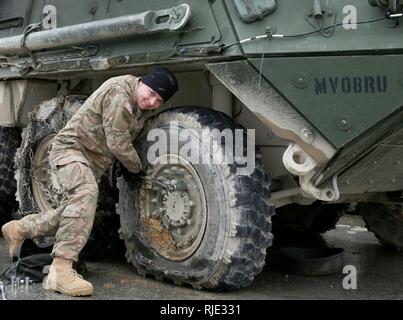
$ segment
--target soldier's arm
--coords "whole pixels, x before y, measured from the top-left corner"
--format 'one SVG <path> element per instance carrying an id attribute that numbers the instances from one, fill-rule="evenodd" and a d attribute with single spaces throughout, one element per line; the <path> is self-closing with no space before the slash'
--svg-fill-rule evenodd
<path id="1" fill-rule="evenodd" d="M 108 92 L 104 100 L 103 109 L 103 124 L 106 137 L 107 146 L 116 158 L 131 172 L 136 173 L 141 170 L 141 162 L 137 153 L 132 143 L 129 128 L 131 120 L 131 114 L 129 110 L 126 106 L 130 104 L 130 100 L 126 92 L 123 89 L 115 88 Z"/>

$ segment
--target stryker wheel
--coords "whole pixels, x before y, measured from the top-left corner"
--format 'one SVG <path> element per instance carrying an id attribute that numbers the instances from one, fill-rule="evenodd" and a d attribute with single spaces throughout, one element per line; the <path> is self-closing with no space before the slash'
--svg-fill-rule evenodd
<path id="1" fill-rule="evenodd" d="M 235 163 L 209 164 L 192 161 L 176 150 L 173 141 L 178 141 L 179 149 L 201 145 L 209 143 L 195 132 L 201 129 L 209 131 L 229 129 L 232 133 L 237 129 L 244 130 L 224 114 L 204 108 L 189 107 L 171 110 L 160 114 L 149 121 L 134 143 L 147 173 L 147 180 L 134 180 L 123 176 L 118 180 L 121 227 L 120 232 L 127 249 L 126 257 L 135 267 L 140 274 L 150 274 L 159 279 L 167 278 L 178 284 L 189 284 L 196 288 L 225 289 L 235 289 L 247 286 L 262 269 L 265 263 L 266 249 L 272 244 L 271 217 L 275 208 L 270 203 L 269 180 L 264 170 L 259 152 L 254 157 L 256 165 L 250 174 L 242 175 L 238 172 L 239 165 Z M 147 155 L 153 143 L 147 139 L 147 135 L 153 128 L 169 137 L 166 150 L 158 152 L 156 159 L 151 164 Z M 226 145 L 220 139 L 212 141 L 215 153 L 223 153 Z M 189 134 L 189 141 L 180 141 L 184 134 Z M 164 184 L 174 186 L 175 189 L 164 188 Z"/>

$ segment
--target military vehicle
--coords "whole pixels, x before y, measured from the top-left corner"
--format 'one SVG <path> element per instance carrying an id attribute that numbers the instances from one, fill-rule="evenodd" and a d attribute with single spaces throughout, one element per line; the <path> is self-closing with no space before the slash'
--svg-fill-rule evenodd
<path id="1" fill-rule="evenodd" d="M 3 0 L 0 4 L 0 97 L 1 195 L 2 215 L 7 211 L 15 194 L 19 205 L 18 216 L 53 208 L 59 200 L 49 180 L 48 148 L 53 138 L 90 94 L 110 77 L 127 74 L 142 75 L 155 65 L 171 68 L 178 78 L 180 90 L 163 111 L 152 116 L 134 142 L 147 171 L 145 179 L 131 179 L 116 165 L 108 171 L 102 184 L 99 211 L 115 211 L 112 194 L 116 193 L 120 226 L 119 233 L 127 248 L 126 257 L 139 273 L 199 288 L 236 289 L 249 285 L 266 263 L 266 249 L 272 245 L 272 217 L 276 210 L 279 223 L 312 232 L 323 232 L 333 227 L 343 210 L 362 214 L 367 226 L 384 243 L 397 249 L 403 249 L 403 220 L 402 201 L 403 179 L 403 86 L 402 5 L 399 0 L 298 0 L 167 0 L 163 1 L 129 0 L 18 0 Z M 189 161 L 177 147 L 190 151 L 196 146 L 210 144 L 214 154 L 223 155 L 234 150 L 225 137 L 228 132 L 241 140 L 241 151 L 237 161 L 220 163 Z M 157 141 L 154 132 L 166 134 L 170 141 L 155 154 L 161 162 L 151 163 L 147 155 Z M 244 173 L 245 161 L 239 161 L 253 146 L 253 171 Z M 203 129 L 220 133 L 207 141 L 195 133 Z M 191 132 L 190 138 L 184 141 L 180 135 Z"/>

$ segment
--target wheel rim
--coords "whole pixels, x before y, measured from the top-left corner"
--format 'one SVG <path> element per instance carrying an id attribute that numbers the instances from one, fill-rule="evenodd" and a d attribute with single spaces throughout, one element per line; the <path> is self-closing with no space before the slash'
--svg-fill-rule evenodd
<path id="1" fill-rule="evenodd" d="M 41 211 L 46 211 L 51 210 L 56 208 L 60 199 L 60 195 L 59 195 L 53 191 L 50 173 L 49 155 L 48 151 L 51 144 L 56 134 L 51 134 L 41 141 L 35 153 L 33 161 L 32 180 L 32 188 L 34 199 L 37 205 Z"/>
<path id="2" fill-rule="evenodd" d="M 147 176 L 153 180 L 156 180 L 166 184 L 170 184 L 175 186 L 176 190 L 172 191 L 168 191 L 161 186 L 147 181 L 142 183 L 140 191 L 140 197 L 141 219 L 146 235 L 150 241 L 152 246 L 157 253 L 168 260 L 177 261 L 182 261 L 193 255 L 199 247 L 204 235 L 207 223 L 207 210 L 205 192 L 201 181 L 193 166 L 187 160 L 172 154 L 159 157 L 156 161 L 157 165 L 150 167 L 147 171 Z"/>

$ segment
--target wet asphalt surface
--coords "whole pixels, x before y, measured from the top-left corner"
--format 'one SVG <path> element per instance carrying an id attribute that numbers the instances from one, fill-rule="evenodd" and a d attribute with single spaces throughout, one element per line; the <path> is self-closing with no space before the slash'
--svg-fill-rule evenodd
<path id="1" fill-rule="evenodd" d="M 131 266 L 122 259 L 106 257 L 97 261 L 87 261 L 88 274 L 87 278 L 94 286 L 95 292 L 93 296 L 88 298 L 74 298 L 46 291 L 41 284 L 32 284 L 28 290 L 22 288 L 17 292 L 12 292 L 11 286 L 4 287 L 7 300 L 216 300 L 295 300 L 312 300 L 341 300 L 348 299 L 399 300 L 403 299 L 403 278 L 402 274 L 403 260 L 403 254 L 394 252 L 380 245 L 374 235 L 366 230 L 360 216 L 343 216 L 339 221 L 335 229 L 326 233 L 323 238 L 329 247 L 337 247 L 345 249 L 343 265 L 351 265 L 357 267 L 357 289 L 347 290 L 343 288 L 343 280 L 346 275 L 341 272 L 332 275 L 322 276 L 305 276 L 290 274 L 284 270 L 272 266 L 268 255 L 267 264 L 262 273 L 257 276 L 251 286 L 237 291 L 227 292 L 218 292 L 200 291 L 187 287 L 179 287 L 167 281 L 162 282 L 149 277 L 142 277 L 136 274 Z M 10 262 L 7 252 L 5 240 L 0 237 L 0 270 L 4 269 Z"/>

